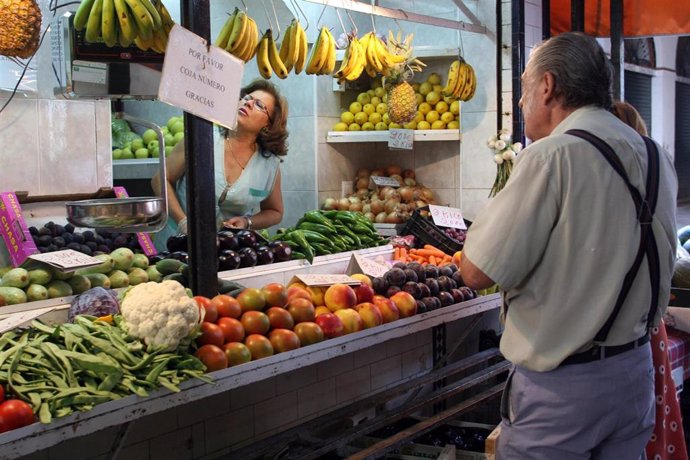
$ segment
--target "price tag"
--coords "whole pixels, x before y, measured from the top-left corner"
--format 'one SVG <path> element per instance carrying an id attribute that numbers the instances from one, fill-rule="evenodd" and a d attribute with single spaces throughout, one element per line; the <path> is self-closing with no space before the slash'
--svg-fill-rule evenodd
<path id="1" fill-rule="evenodd" d="M 335 284 L 359 285 L 360 281 L 343 274 L 303 274 L 294 276 L 291 280 L 290 283 L 297 281 L 301 282 L 308 286 L 329 286 Z"/>
<path id="2" fill-rule="evenodd" d="M 413 150 L 414 130 L 406 129 L 396 129 L 398 128 L 389 130 L 389 136 L 388 145 L 389 149 L 396 149 Z"/>
<path id="3" fill-rule="evenodd" d="M 394 188 L 400 187 L 400 183 L 394 178 L 382 176 L 370 176 L 370 188 L 382 187 L 387 186 L 396 187 Z"/>
<path id="4" fill-rule="evenodd" d="M 68 249 L 49 253 L 35 254 L 30 256 L 24 266 L 31 266 L 31 261 L 41 262 L 57 268 L 62 271 L 67 272 L 71 272 L 81 268 L 95 266 L 101 264 L 103 261 L 74 250 Z"/>
<path id="5" fill-rule="evenodd" d="M 390 268 L 389 266 L 361 256 L 353 254 L 349 263 L 347 271 L 348 274 L 361 273 L 371 277 L 382 277 Z"/>
<path id="6" fill-rule="evenodd" d="M 429 207 L 433 222 L 438 226 L 454 228 L 463 230 L 467 229 L 460 210 L 456 208 L 446 207 L 445 206 L 429 205 Z"/>
<path id="7" fill-rule="evenodd" d="M 0 321 L 0 334 L 16 328 L 55 309 L 57 307 L 49 307 L 43 309 L 31 310 L 14 314 Z"/>
<path id="8" fill-rule="evenodd" d="M 244 65 L 242 61 L 224 50 L 214 46 L 209 46 L 204 39 L 176 24 L 170 32 L 167 45 L 158 94 L 158 98 L 162 101 L 181 108 L 188 112 L 231 129 L 235 129 Z"/>

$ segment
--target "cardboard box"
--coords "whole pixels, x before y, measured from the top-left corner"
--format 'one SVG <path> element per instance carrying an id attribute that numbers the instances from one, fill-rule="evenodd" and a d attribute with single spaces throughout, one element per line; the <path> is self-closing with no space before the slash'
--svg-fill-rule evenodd
<path id="1" fill-rule="evenodd" d="M 8 251 L 11 264 L 15 267 L 19 266 L 30 256 L 39 252 L 29 231 L 22 213 L 21 207 L 15 193 L 11 192 L 2 192 L 0 195 L 0 231 Z"/>

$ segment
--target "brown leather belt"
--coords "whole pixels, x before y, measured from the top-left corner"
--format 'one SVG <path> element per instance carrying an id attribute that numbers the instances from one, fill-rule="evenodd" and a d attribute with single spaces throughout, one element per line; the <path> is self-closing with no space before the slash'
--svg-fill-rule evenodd
<path id="1" fill-rule="evenodd" d="M 649 334 L 645 334 L 645 335 L 635 340 L 622 345 L 612 346 L 603 346 L 595 345 L 590 349 L 583 352 L 572 355 L 566 358 L 560 365 L 566 365 L 581 364 L 606 359 L 624 352 L 632 350 L 649 342 L 650 338 Z"/>

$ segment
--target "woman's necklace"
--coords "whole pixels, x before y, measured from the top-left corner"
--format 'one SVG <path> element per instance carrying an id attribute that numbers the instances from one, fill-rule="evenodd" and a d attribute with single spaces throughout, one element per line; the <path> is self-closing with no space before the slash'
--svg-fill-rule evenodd
<path id="1" fill-rule="evenodd" d="M 244 165 L 242 165 L 236 156 L 232 147 L 232 146 L 229 145 L 229 149 L 232 157 L 236 164 L 240 167 L 242 171 L 244 171 L 248 163 L 253 155 L 255 149 L 253 149 L 252 153 L 247 161 L 246 161 Z"/>

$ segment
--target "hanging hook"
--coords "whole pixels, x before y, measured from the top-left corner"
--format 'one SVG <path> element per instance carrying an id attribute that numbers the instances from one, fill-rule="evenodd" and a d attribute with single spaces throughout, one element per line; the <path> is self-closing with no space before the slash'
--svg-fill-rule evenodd
<path id="1" fill-rule="evenodd" d="M 335 8 L 335 11 L 342 29 L 344 34 L 348 36 L 348 32 L 345 27 L 340 14 L 340 10 L 337 8 Z"/>
<path id="2" fill-rule="evenodd" d="M 241 2 L 244 8 L 245 13 L 249 12 L 248 11 L 248 8 L 244 1 L 245 0 L 241 0 Z"/>
<path id="3" fill-rule="evenodd" d="M 460 49 L 459 47 L 460 57 L 464 59 L 464 50 L 463 37 L 462 30 L 459 30 L 459 35 Z"/>
<path id="4" fill-rule="evenodd" d="M 270 14 L 265 4 L 265 0 L 261 0 L 262 5 L 264 9 L 269 25 L 269 29 L 273 30 L 274 29 L 273 22 L 271 19 Z M 276 17 L 276 24 L 277 34 L 273 34 L 273 40 L 277 42 L 281 34 L 280 27 Z"/>
<path id="5" fill-rule="evenodd" d="M 300 12 L 306 23 L 306 27 L 303 28 L 305 32 L 308 30 L 310 24 L 309 20 L 307 16 L 301 8 L 296 0 L 291 0 L 291 2 L 294 8 Z M 297 20 L 299 21 L 299 13 L 297 16 Z"/>
<path id="6" fill-rule="evenodd" d="M 349 10 L 346 10 L 346 13 L 352 25 L 353 31 L 356 37 L 358 34 L 358 29 L 355 22 L 350 14 Z"/>
<path id="7" fill-rule="evenodd" d="M 372 29 L 374 33 L 375 36 L 376 34 L 375 15 L 374 16 L 375 4 L 375 0 L 371 0 L 371 14 L 370 14 L 372 25 Z"/>
<path id="8" fill-rule="evenodd" d="M 321 20 L 328 4 L 329 3 L 328 0 L 326 0 L 326 1 L 318 18 L 316 22 L 316 27 L 319 29 L 321 29 L 322 25 L 321 24 Z"/>

